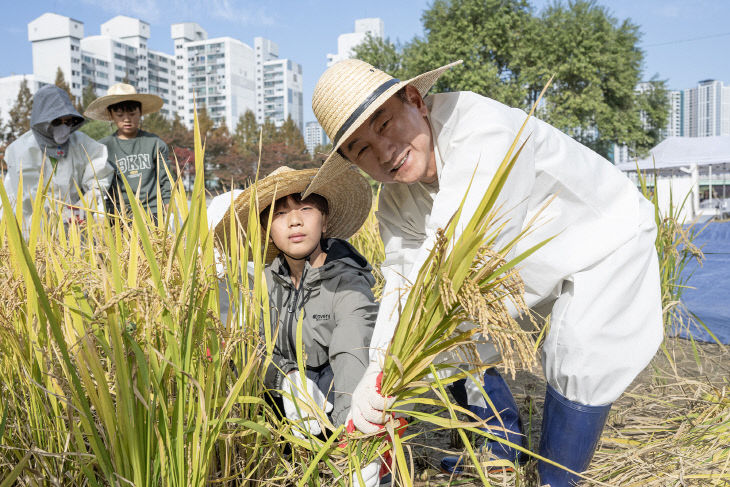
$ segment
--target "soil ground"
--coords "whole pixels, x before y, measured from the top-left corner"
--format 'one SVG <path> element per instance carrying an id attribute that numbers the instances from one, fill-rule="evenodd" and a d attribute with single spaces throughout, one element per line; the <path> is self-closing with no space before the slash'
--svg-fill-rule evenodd
<path id="1" fill-rule="evenodd" d="M 678 338 L 670 338 L 665 343 L 665 350 L 660 349 L 648 367 L 641 373 L 613 406 L 604 433 L 609 436 L 613 428 L 621 427 L 629 415 L 640 413 L 648 395 L 655 395 L 664 384 L 675 384 L 680 380 L 697 379 L 712 384 L 726 385 L 730 374 L 730 352 L 727 347 L 715 344 L 696 342 Z M 413 461 L 418 487 L 452 485 L 469 486 L 482 485 L 478 480 L 474 484 L 474 478 L 464 474 L 461 478 L 452 478 L 440 472 L 440 459 L 448 452 L 462 452 L 463 448 L 457 437 L 452 438 L 451 432 L 428 430 L 420 427 L 424 434 L 413 444 Z M 542 406 L 545 392 L 545 381 L 541 374 L 518 372 L 515 378 L 505 377 L 520 408 L 529 447 L 535 451 L 539 442 Z M 521 470 L 519 479 L 513 474 L 490 475 L 489 480 L 496 486 L 519 486 L 530 487 L 537 486 L 535 462 L 530 460 Z M 420 426 L 415 424 L 413 432 Z"/>

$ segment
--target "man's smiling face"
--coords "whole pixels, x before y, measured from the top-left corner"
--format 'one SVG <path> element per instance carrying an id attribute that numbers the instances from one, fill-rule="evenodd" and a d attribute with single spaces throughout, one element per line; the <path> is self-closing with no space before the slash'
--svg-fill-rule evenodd
<path id="1" fill-rule="evenodd" d="M 376 180 L 385 183 L 394 182 L 408 184 L 419 182 L 430 183 L 436 180 L 437 175 L 431 130 L 427 117 L 428 111 L 418 91 L 413 86 L 407 85 L 405 91 L 406 102 L 397 94 L 391 97 L 380 107 L 340 146 L 340 150 L 345 157 Z"/>

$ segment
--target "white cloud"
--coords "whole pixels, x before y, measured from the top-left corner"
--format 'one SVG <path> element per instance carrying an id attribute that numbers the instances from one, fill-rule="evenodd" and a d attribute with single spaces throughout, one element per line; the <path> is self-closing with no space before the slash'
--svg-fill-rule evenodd
<path id="1" fill-rule="evenodd" d="M 93 0 L 81 0 L 85 4 L 96 7 L 115 14 L 122 15 L 138 18 L 147 22 L 155 22 L 159 20 L 161 9 L 159 5 L 159 0 L 117 0 L 112 2 Z"/>
<path id="2" fill-rule="evenodd" d="M 670 3 L 661 6 L 657 12 L 660 16 L 670 18 L 680 18 L 682 8 L 680 4 L 674 3 L 674 4 Z"/>
<path id="3" fill-rule="evenodd" d="M 191 20 L 198 19 L 204 19 L 205 17 L 237 24 L 250 25 L 273 25 L 276 18 L 267 12 L 266 8 L 256 4 L 254 1 L 220 0 L 172 0 L 172 11 L 190 18 Z"/>

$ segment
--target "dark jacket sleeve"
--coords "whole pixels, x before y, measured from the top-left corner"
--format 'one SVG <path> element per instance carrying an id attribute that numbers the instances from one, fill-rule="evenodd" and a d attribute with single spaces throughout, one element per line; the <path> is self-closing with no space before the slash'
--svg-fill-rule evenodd
<path id="1" fill-rule="evenodd" d="M 371 290 L 370 284 L 365 272 L 342 275 L 334 297 L 333 308 L 336 325 L 333 331 L 329 351 L 329 361 L 334 374 L 335 406 L 332 415 L 335 424 L 343 424 L 350 409 L 352 394 L 367 366 L 369 359 L 369 346 L 378 310 L 378 305 Z"/>

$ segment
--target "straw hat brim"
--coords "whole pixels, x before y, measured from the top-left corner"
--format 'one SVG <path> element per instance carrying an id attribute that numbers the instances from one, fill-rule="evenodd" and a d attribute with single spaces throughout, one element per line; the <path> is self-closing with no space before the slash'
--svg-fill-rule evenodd
<path id="1" fill-rule="evenodd" d="M 304 196 L 318 191 L 320 185 L 350 167 L 352 163 L 339 154 L 338 150 L 341 146 L 380 106 L 401 89 L 408 85 L 414 86 L 423 98 L 443 73 L 464 61 L 459 60 L 404 81 L 395 83 L 373 100 L 340 137 L 333 146 L 331 153 L 323 163 Z"/>
<path id="2" fill-rule="evenodd" d="M 95 120 L 108 121 L 113 121 L 108 110 L 109 106 L 125 101 L 138 101 L 141 105 L 141 115 L 145 115 L 151 113 L 159 111 L 162 107 L 164 103 L 161 97 L 151 94 L 138 93 L 132 94 L 106 95 L 98 98 L 91 102 L 85 111 L 84 116 Z"/>
<path id="3" fill-rule="evenodd" d="M 326 231 L 323 237 L 346 239 L 353 235 L 362 225 L 368 216 L 372 203 L 372 192 L 369 185 L 363 176 L 353 168 L 342 172 L 326 184 L 322 184 L 317 193 L 328 201 L 328 214 L 326 218 Z M 257 207 L 255 213 L 259 214 L 277 199 L 292 194 L 302 194 L 316 174 L 319 169 L 305 169 L 273 173 L 249 187 L 236 197 L 231 207 L 237 221 L 244 231 L 248 228 L 248 221 L 252 190 L 256 188 Z M 228 211 L 214 229 L 215 238 L 227 246 L 227 237 L 230 227 L 230 214 Z M 265 259 L 268 264 L 278 255 L 279 251 L 270 240 Z"/>

